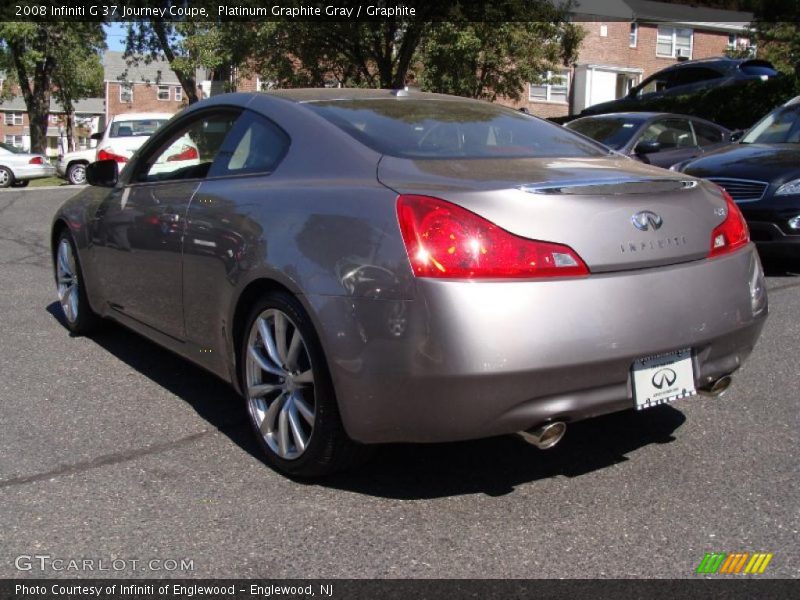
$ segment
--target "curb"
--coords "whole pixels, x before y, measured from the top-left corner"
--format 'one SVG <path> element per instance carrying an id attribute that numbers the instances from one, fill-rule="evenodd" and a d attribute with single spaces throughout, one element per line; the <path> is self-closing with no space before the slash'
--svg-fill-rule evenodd
<path id="1" fill-rule="evenodd" d="M 45 186 L 18 188 L 6 188 L 0 189 L 0 193 L 5 192 L 31 192 L 36 191 L 59 190 L 63 189 L 65 190 L 70 189 L 79 190 L 88 187 L 87 183 L 82 185 L 71 185 L 49 186 Z"/>

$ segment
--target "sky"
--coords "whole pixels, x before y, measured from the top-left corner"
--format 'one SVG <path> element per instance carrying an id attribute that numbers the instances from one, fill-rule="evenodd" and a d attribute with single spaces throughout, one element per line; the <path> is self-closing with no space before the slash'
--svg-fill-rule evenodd
<path id="1" fill-rule="evenodd" d="M 125 46 L 125 39 L 127 30 L 125 22 L 113 22 L 105 25 L 106 33 L 106 42 L 109 50 L 114 51 L 123 51 Z"/>

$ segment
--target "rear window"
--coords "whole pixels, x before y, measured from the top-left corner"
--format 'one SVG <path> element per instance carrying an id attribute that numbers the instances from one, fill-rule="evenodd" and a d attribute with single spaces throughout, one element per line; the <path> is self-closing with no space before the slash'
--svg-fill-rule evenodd
<path id="1" fill-rule="evenodd" d="M 770 77 L 777 76 L 777 72 L 770 63 L 762 62 L 751 62 L 747 63 L 742 63 L 739 68 L 744 73 L 748 75 L 760 76 L 763 75 Z"/>
<path id="2" fill-rule="evenodd" d="M 590 118 L 586 119 L 581 119 L 571 122 L 566 125 L 569 129 L 576 131 L 610 147 L 618 150 L 628 143 L 632 137 L 640 127 L 641 123 L 630 119 L 620 118 Z"/>
<path id="3" fill-rule="evenodd" d="M 168 121 L 165 119 L 148 119 L 144 120 L 124 120 L 112 122 L 109 137 L 126 137 L 149 136 L 153 134 L 160 126 Z"/>
<path id="4" fill-rule="evenodd" d="M 380 153 L 402 158 L 432 158 L 437 159 L 527 157 L 585 157 L 606 155 L 607 151 L 559 126 L 501 106 L 485 103 L 420 99 L 378 100 L 346 100 L 313 102 L 305 105 L 367 146 Z"/>

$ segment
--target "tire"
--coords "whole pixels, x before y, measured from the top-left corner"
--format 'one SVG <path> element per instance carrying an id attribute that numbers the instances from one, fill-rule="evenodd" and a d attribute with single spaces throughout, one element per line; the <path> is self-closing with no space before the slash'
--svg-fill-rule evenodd
<path id="1" fill-rule="evenodd" d="M 12 187 L 17 188 L 23 188 L 28 186 L 30 180 L 16 180 L 12 185 Z"/>
<path id="2" fill-rule="evenodd" d="M 12 171 L 6 167 L 0 165 L 0 188 L 7 188 L 14 184 L 15 179 Z"/>
<path id="3" fill-rule="evenodd" d="M 365 448 L 350 440 L 343 428 L 331 379 L 323 353 L 311 321 L 298 301 L 288 293 L 277 292 L 264 295 L 251 309 L 242 338 L 239 359 L 240 379 L 250 422 L 268 463 L 277 471 L 296 478 L 320 477 L 349 468 L 366 455 Z M 265 344 L 265 335 L 270 339 Z"/>
<path id="4" fill-rule="evenodd" d="M 69 182 L 74 185 L 82 185 L 86 183 L 86 164 L 82 163 L 73 163 L 68 167 L 66 175 Z"/>
<path id="5" fill-rule="evenodd" d="M 54 271 L 59 301 L 67 328 L 75 335 L 87 335 L 96 329 L 100 322 L 100 318 L 92 310 L 88 300 L 84 283 L 85 282 L 73 239 L 68 230 L 63 230 L 59 236 L 54 253 Z"/>

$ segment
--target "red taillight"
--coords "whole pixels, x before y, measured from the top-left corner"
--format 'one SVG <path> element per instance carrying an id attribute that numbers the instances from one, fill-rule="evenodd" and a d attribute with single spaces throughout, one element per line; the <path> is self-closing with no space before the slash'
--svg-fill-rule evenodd
<path id="1" fill-rule="evenodd" d="M 129 160 L 127 157 L 117 154 L 107 149 L 100 149 L 97 155 L 97 161 L 106 160 L 113 160 L 119 163 L 125 163 Z"/>
<path id="2" fill-rule="evenodd" d="M 44 164 L 43 158 L 40 156 L 35 156 L 29 160 L 29 164 L 34 165 L 39 165 Z"/>
<path id="3" fill-rule="evenodd" d="M 166 159 L 168 162 L 175 161 L 180 161 L 196 159 L 199 157 L 197 150 L 194 147 L 186 145 L 182 145 L 180 153 L 175 154 L 171 155 Z"/>
<path id="4" fill-rule="evenodd" d="M 522 238 L 505 231 L 489 221 L 463 208 L 437 198 L 413 195 L 399 195 L 397 202 L 398 218 L 405 246 L 416 277 L 445 278 L 530 278 L 575 276 L 588 275 L 588 268 L 577 254 L 568 246 Z"/>
<path id="5" fill-rule="evenodd" d="M 726 203 L 727 215 L 723 223 L 718 226 L 713 230 L 711 238 L 711 246 L 709 257 L 714 257 L 734 251 L 746 245 L 749 241 L 749 231 L 745 220 L 739 208 L 729 194 L 722 188 L 720 188 Z"/>

